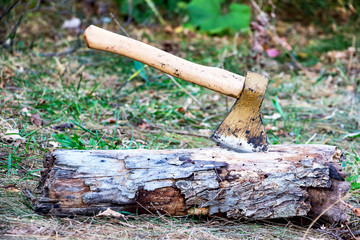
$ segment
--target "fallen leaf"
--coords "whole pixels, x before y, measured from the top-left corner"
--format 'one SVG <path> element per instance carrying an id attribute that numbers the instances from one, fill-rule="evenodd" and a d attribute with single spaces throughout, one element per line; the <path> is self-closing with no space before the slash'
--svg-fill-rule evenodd
<path id="1" fill-rule="evenodd" d="M 220 95 L 218 94 L 213 94 L 211 98 L 211 101 L 214 102 L 218 102 L 220 99 Z"/>
<path id="2" fill-rule="evenodd" d="M 52 127 L 52 129 L 60 131 L 66 131 L 64 130 L 68 128 L 72 128 L 75 126 L 71 123 L 63 123 L 65 124 L 60 124 Z"/>
<path id="3" fill-rule="evenodd" d="M 175 34 L 176 33 L 181 33 L 184 29 L 182 25 L 179 26 L 174 29 Z"/>
<path id="4" fill-rule="evenodd" d="M 280 55 L 280 53 L 277 49 L 273 48 L 268 49 L 266 51 L 267 55 L 271 58 L 274 58 Z"/>
<path id="5" fill-rule="evenodd" d="M 20 192 L 20 189 L 15 186 L 17 185 L 13 184 L 9 184 L 9 185 L 4 187 L 5 190 L 11 192 Z"/>
<path id="6" fill-rule="evenodd" d="M 360 208 L 354 208 L 352 209 L 351 209 L 359 218 L 360 216 Z"/>
<path id="7" fill-rule="evenodd" d="M 355 91 L 355 86 L 351 85 L 347 85 L 345 88 L 347 92 L 348 91 L 351 92 Z"/>
<path id="8" fill-rule="evenodd" d="M 17 129 L 11 129 L 13 130 L 8 130 L 4 133 L 6 134 L 1 134 L 1 138 L 5 141 L 9 142 L 13 142 L 17 140 L 21 140 L 23 141 L 26 139 L 22 137 L 19 134 L 19 130 Z"/>
<path id="9" fill-rule="evenodd" d="M 171 25 L 166 25 L 163 29 L 165 32 L 170 34 L 174 33 L 174 30 Z"/>
<path id="10" fill-rule="evenodd" d="M 23 139 L 19 139 L 15 141 L 11 144 L 16 147 L 21 146 L 19 145 L 25 141 Z"/>
<path id="11" fill-rule="evenodd" d="M 304 52 L 296 52 L 297 57 L 298 57 L 302 59 L 306 59 L 309 55 L 308 53 Z"/>
<path id="12" fill-rule="evenodd" d="M 48 143 L 50 147 L 57 148 L 59 146 L 59 142 L 49 141 L 49 143 Z"/>
<path id="13" fill-rule="evenodd" d="M 30 121 L 33 125 L 37 126 L 41 126 L 42 125 L 42 121 L 40 116 L 39 113 L 36 113 L 32 115 L 30 119 Z"/>
<path id="14" fill-rule="evenodd" d="M 75 29 L 79 28 L 81 24 L 81 20 L 78 18 L 73 17 L 73 18 L 69 20 L 65 20 L 62 26 L 61 27 L 61 28 L 68 29 Z"/>
<path id="15" fill-rule="evenodd" d="M 38 100 L 38 104 L 43 105 L 46 101 L 46 100 L 42 98 Z"/>
<path id="16" fill-rule="evenodd" d="M 281 115 L 279 113 L 275 113 L 272 115 L 264 115 L 263 118 L 266 119 L 270 119 L 275 120 L 281 118 Z"/>
<path id="17" fill-rule="evenodd" d="M 144 145 L 148 144 L 146 142 L 140 139 L 139 139 L 135 141 L 139 143 L 143 145 Z"/>
<path id="18" fill-rule="evenodd" d="M 199 133 L 205 135 L 210 136 L 212 133 L 212 131 L 208 129 L 199 129 Z"/>
<path id="19" fill-rule="evenodd" d="M 270 131 L 274 132 L 279 130 L 279 128 L 278 127 L 270 125 L 266 125 L 265 128 L 266 131 L 272 130 Z"/>
<path id="20" fill-rule="evenodd" d="M 137 125 L 139 129 L 146 130 L 144 129 L 149 129 L 150 127 L 148 123 L 147 123 L 145 119 L 143 119 L 142 123 L 141 123 Z"/>
<path id="21" fill-rule="evenodd" d="M 23 107 L 20 112 L 24 115 L 27 116 L 31 116 L 31 114 L 29 110 L 27 109 L 29 108 Z"/>
<path id="22" fill-rule="evenodd" d="M 180 107 L 176 110 L 181 113 L 185 113 L 186 111 L 186 107 Z"/>
<path id="23" fill-rule="evenodd" d="M 102 121 L 103 124 L 115 124 L 117 119 L 113 117 L 109 117 L 111 118 L 108 118 Z"/>
<path id="24" fill-rule="evenodd" d="M 356 216 L 360 217 L 360 208 L 356 207 L 354 207 L 354 206 L 343 201 L 342 201 L 347 207 L 351 209 Z"/>
<path id="25" fill-rule="evenodd" d="M 275 130 L 277 128 L 273 128 L 275 129 L 273 130 L 272 130 L 275 136 L 288 136 L 289 135 L 288 132 L 282 129 L 279 129 Z"/>
<path id="26" fill-rule="evenodd" d="M 103 212 L 99 212 L 101 213 L 97 214 L 97 216 L 102 216 L 111 217 L 120 218 L 127 219 L 126 216 L 120 213 L 110 209 L 111 208 L 106 208 L 108 209 Z"/>
<path id="27" fill-rule="evenodd" d="M 184 115 L 184 116 L 188 118 L 195 119 L 196 118 L 190 111 L 186 111 Z"/>

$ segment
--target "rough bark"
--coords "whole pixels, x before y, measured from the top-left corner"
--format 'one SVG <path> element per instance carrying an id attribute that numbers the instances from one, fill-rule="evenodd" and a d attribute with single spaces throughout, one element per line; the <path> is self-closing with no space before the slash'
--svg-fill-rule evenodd
<path id="1" fill-rule="evenodd" d="M 348 187 L 343 180 L 344 175 L 339 164 L 343 156 L 336 147 L 323 145 L 277 145 L 270 147 L 268 153 L 240 153 L 216 147 L 200 149 L 158 150 L 90 150 L 86 151 L 70 150 L 57 150 L 44 157 L 44 168 L 39 186 L 43 193 L 36 203 L 35 210 L 40 213 L 60 216 L 77 215 L 92 215 L 108 208 L 119 211 L 144 212 L 158 212 L 174 215 L 218 215 L 240 219 L 253 219 L 276 218 L 315 215 L 321 212 L 347 192 Z M 345 209 L 338 206 L 337 210 L 329 211 L 324 215 L 328 221 L 346 221 Z M 333 181 L 338 182 L 331 188 Z M 339 181 L 342 187 L 337 188 Z"/>

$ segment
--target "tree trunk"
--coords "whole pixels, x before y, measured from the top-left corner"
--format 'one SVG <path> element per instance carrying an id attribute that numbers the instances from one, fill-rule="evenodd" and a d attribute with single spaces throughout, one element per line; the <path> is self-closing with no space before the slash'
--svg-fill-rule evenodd
<path id="1" fill-rule="evenodd" d="M 278 218 L 300 216 L 308 216 L 313 213 L 315 217 L 347 192 L 348 185 L 343 179 L 344 175 L 339 164 L 344 155 L 335 147 L 324 145 L 274 145 L 265 153 L 240 153 L 216 147 L 199 149 L 153 150 L 89 150 L 85 151 L 73 150 L 57 150 L 44 157 L 44 168 L 39 186 L 43 193 L 36 203 L 35 210 L 40 213 L 60 216 L 77 215 L 92 215 L 109 208 L 116 211 L 127 211 L 140 213 L 157 212 L 172 215 L 219 215 L 231 218 L 248 219 Z M 325 215 L 328 221 L 343 221 L 347 219 L 344 206 L 339 202 L 335 211 L 328 211 Z"/>

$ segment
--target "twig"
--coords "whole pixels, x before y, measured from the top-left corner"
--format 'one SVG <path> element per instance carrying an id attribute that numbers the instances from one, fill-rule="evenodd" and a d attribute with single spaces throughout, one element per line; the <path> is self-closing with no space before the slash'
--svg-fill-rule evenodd
<path id="1" fill-rule="evenodd" d="M 38 199 L 31 193 L 29 189 L 25 189 L 23 190 L 22 191 L 22 192 L 26 198 L 27 197 L 31 202 L 33 202 Z"/>
<path id="2" fill-rule="evenodd" d="M 239 31 L 235 33 L 233 40 L 233 44 L 232 48 L 233 46 L 233 52 L 231 52 L 235 55 L 238 53 L 237 48 L 237 41 L 239 37 L 240 34 Z"/>
<path id="3" fill-rule="evenodd" d="M 350 73 L 350 71 L 352 66 L 353 60 L 353 56 L 356 50 L 355 51 L 356 36 L 353 36 L 352 42 L 352 46 L 349 50 L 350 56 L 349 61 L 347 67 L 347 71 L 349 75 Z M 354 51 L 351 50 L 355 49 L 354 50 Z"/>
<path id="4" fill-rule="evenodd" d="M 114 15 L 110 12 L 110 15 L 115 22 L 124 34 L 128 37 L 130 36 L 127 32 L 117 20 Z"/>
<path id="5" fill-rule="evenodd" d="M 16 0 L 4 13 L 0 16 L 0 20 L 5 16 L 11 11 L 14 6 L 15 8 L 15 6 L 19 1 L 20 0 Z"/>
<path id="6" fill-rule="evenodd" d="M 80 47 L 78 46 L 74 48 L 70 48 L 67 50 L 62 52 L 52 53 L 40 53 L 39 55 L 43 57 L 48 57 L 61 56 L 73 53 L 79 49 Z"/>
<path id="7" fill-rule="evenodd" d="M 348 224 L 345 224 L 345 225 L 353 238 L 356 240 L 357 240 L 357 239 L 349 227 Z"/>
<path id="8" fill-rule="evenodd" d="M 145 0 L 145 1 L 156 16 L 161 24 L 161 25 L 165 25 L 166 23 L 165 21 L 156 8 L 154 4 L 151 0 Z"/>
<path id="9" fill-rule="evenodd" d="M 126 24 L 126 25 L 131 23 L 133 14 L 133 2 L 132 0 L 128 0 L 128 18 L 125 24 Z"/>
<path id="10" fill-rule="evenodd" d="M 174 133 L 182 135 L 186 135 L 190 136 L 201 137 L 207 138 L 210 136 L 208 135 L 202 134 L 191 132 L 178 130 L 162 128 L 155 126 L 150 126 L 158 129 L 162 129 L 167 132 Z M 159 133 L 159 131 L 157 130 L 143 130 L 151 133 Z"/>
<path id="11" fill-rule="evenodd" d="M 202 110 L 204 110 L 201 102 L 198 100 L 190 93 L 177 82 L 174 77 L 168 74 L 166 74 L 178 87 L 182 90 L 192 99 L 199 105 Z"/>
<path id="12" fill-rule="evenodd" d="M 11 32 L 4 40 L 0 42 L 0 45 L 4 44 L 5 42 L 8 38 L 12 38 L 13 39 L 15 37 L 17 29 L 18 29 L 18 27 L 20 24 L 24 15 L 26 14 L 24 12 L 19 18 L 17 22 L 13 27 Z"/>
<path id="13" fill-rule="evenodd" d="M 305 144 L 308 144 L 316 137 L 317 133 L 316 133 L 312 135 Z"/>

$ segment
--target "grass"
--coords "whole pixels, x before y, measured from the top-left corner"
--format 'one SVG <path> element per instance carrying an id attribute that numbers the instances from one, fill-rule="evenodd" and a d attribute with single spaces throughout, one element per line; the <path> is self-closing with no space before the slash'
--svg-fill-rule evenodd
<path id="1" fill-rule="evenodd" d="M 24 195 L 27 188 L 33 195 L 38 196 L 37 184 L 42 166 L 42 156 L 48 152 L 58 148 L 91 149 L 134 149 L 143 148 L 154 149 L 207 147 L 214 145 L 207 137 L 225 116 L 234 100 L 177 79 L 179 86 L 169 77 L 131 60 L 111 54 L 91 51 L 82 44 L 76 52 L 60 56 L 46 57 L 39 53 L 60 52 L 79 41 L 77 36 L 60 29 L 64 35 L 55 45 L 46 34 L 35 41 L 33 50 L 26 48 L 26 41 L 17 47 L 11 55 L 6 48 L 0 50 L 0 83 L 4 85 L 0 92 L 0 133 L 4 134 L 9 130 L 17 129 L 22 138 L 14 141 L 0 140 L 0 235 L 20 238 L 59 238 L 64 239 L 85 238 L 89 239 L 110 238 L 229 239 L 300 239 L 306 230 L 290 223 L 285 225 L 273 223 L 247 223 L 217 218 L 201 219 L 166 217 L 160 215 L 148 216 L 137 216 L 126 221 L 96 217 L 54 218 L 34 214 L 31 201 Z M 317 57 L 318 65 L 308 68 L 308 72 L 291 69 L 288 61 L 278 61 L 264 57 L 254 61 L 251 56 L 246 35 L 237 40 L 234 49 L 233 39 L 222 37 L 211 38 L 193 33 L 167 34 L 155 27 L 149 35 L 147 28 L 134 29 L 130 25 L 129 32 L 160 47 L 170 39 L 176 54 L 198 63 L 214 66 L 222 66 L 231 71 L 242 74 L 247 70 L 257 71 L 271 76 L 262 110 L 270 144 L 328 144 L 338 146 L 348 157 L 343 167 L 351 174 L 354 188 L 352 203 L 359 207 L 356 189 L 358 185 L 360 141 L 359 132 L 360 106 L 359 102 L 360 78 L 358 74 L 359 56 L 358 51 L 349 64 L 350 56 L 334 61 L 326 55 L 332 49 L 328 44 L 318 49 L 322 56 Z M 342 234 L 337 228 L 316 226 L 308 236 L 318 239 L 327 239 Z M 337 49 L 345 52 L 349 43 L 339 38 Z M 354 215 L 349 226 L 355 231 L 359 231 L 358 220 Z M 32 118 L 36 112 L 40 115 L 41 125 L 37 126 Z M 305 47 L 316 48 L 307 41 Z M 59 130 L 65 124 L 72 127 Z"/>

